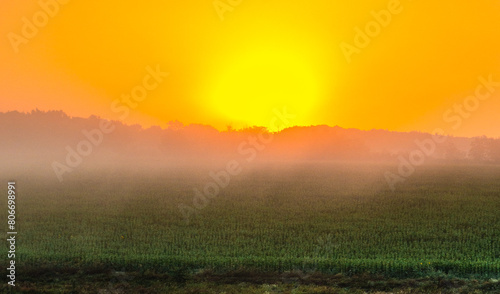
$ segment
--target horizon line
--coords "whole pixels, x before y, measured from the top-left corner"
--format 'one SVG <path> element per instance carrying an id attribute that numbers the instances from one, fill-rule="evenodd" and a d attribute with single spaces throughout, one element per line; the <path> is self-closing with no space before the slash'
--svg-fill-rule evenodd
<path id="1" fill-rule="evenodd" d="M 0 111 L 0 114 L 17 113 L 27 115 L 31 115 L 34 113 L 42 113 L 46 114 L 51 113 L 61 113 L 71 119 L 77 118 L 78 119 L 89 119 L 94 118 L 108 121 L 121 123 L 123 125 L 128 127 L 137 126 L 144 130 L 157 127 L 163 130 L 171 130 L 182 129 L 189 126 L 201 126 L 213 128 L 215 130 L 220 133 L 241 132 L 252 129 L 264 129 L 269 133 L 278 134 L 285 130 L 295 128 L 310 128 L 319 127 L 338 128 L 346 130 L 353 130 L 365 132 L 378 131 L 382 131 L 391 133 L 412 134 L 410 133 L 428 134 L 432 136 L 436 135 L 454 138 L 463 138 L 470 139 L 477 138 L 500 139 L 500 137 L 494 137 L 485 135 L 467 136 L 458 136 L 450 134 L 438 134 L 420 130 L 402 131 L 376 128 L 364 129 L 353 127 L 345 127 L 337 125 L 320 124 L 312 125 L 296 125 L 288 126 L 277 131 L 271 131 L 268 127 L 256 125 L 238 128 L 233 128 L 231 124 L 228 124 L 226 129 L 219 129 L 212 125 L 207 123 L 192 123 L 186 124 L 176 119 L 165 123 L 166 126 L 156 125 L 152 125 L 148 127 L 139 123 L 127 123 L 121 120 L 105 118 L 98 115 L 92 114 L 87 117 L 79 116 L 71 116 L 63 110 L 40 110 L 36 108 L 26 112 L 16 110 Z M 183 126 L 178 128 L 169 126 L 169 123 L 177 123 Z"/>

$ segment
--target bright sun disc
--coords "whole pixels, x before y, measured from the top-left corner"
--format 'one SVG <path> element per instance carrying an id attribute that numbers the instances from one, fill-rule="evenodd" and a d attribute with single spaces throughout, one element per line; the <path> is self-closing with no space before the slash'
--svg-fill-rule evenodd
<path id="1" fill-rule="evenodd" d="M 312 113 L 319 99 L 319 80 L 315 75 L 311 64 L 300 55 L 278 50 L 270 50 L 265 50 L 254 51 L 241 56 L 235 61 L 228 65 L 216 80 L 215 87 L 211 97 L 211 104 L 215 111 L 230 123 L 237 127 L 241 127 L 258 125 L 267 127 L 274 131 L 270 125 L 274 109 L 281 109 L 285 107 L 300 120 L 306 120 Z"/>

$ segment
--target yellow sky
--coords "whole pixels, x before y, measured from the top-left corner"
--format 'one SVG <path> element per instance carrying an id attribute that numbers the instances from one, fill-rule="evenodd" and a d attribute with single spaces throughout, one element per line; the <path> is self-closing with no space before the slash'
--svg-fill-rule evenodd
<path id="1" fill-rule="evenodd" d="M 16 110 L 23 111 L 60 109 L 73 116 L 88 116 L 93 114 L 112 119 L 122 119 L 127 124 L 162 125 L 171 120 L 212 125 L 220 129 L 258 125 L 268 126 L 274 115 L 273 109 L 286 107 L 295 117 L 292 123 L 300 125 L 325 124 L 351 128 L 430 131 L 440 127 L 450 134 L 472 136 L 479 135 L 500 136 L 500 87 L 496 81 L 500 82 L 500 2 L 496 0 L 458 2 L 449 0 L 440 1 L 406 0 L 340 1 L 229 0 L 213 1 L 106 1 L 48 0 L 34 1 L 21 0 L 13 2 L 2 1 L 0 13 L 0 111 Z M 121 98 L 144 85 L 144 79 L 156 68 L 169 74 L 147 82 L 153 86 L 140 101 L 133 101 L 133 108 Z M 117 110 L 120 106 L 129 108 L 127 113 Z M 476 92 L 488 97 L 480 100 Z"/>

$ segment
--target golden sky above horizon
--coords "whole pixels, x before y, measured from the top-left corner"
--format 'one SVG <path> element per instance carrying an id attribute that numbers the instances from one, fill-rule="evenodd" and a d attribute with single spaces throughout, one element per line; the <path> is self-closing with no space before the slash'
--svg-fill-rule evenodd
<path id="1" fill-rule="evenodd" d="M 332 1 L 237 0 L 205 1 L 117 1 L 22 0 L 3 4 L 0 13 L 0 83 L 1 111 L 62 110 L 72 116 L 96 115 L 111 119 L 120 119 L 128 124 L 157 125 L 166 126 L 167 121 L 178 120 L 185 124 L 200 123 L 223 129 L 228 125 L 238 128 L 256 125 L 270 127 L 277 109 L 285 109 L 295 116 L 291 123 L 295 125 L 337 125 L 347 128 L 432 132 L 439 128 L 452 135 L 500 137 L 500 2 L 491 0 L 465 2 L 408 0 Z"/>

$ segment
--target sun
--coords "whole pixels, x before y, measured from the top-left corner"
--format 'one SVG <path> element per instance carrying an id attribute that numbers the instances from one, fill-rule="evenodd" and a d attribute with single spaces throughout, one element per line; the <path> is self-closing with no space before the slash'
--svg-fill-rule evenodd
<path id="1" fill-rule="evenodd" d="M 215 80 L 209 103 L 214 113 L 223 120 L 235 127 L 256 126 L 264 126 L 275 132 L 270 124 L 273 117 L 275 109 L 281 109 L 285 107 L 298 119 L 292 123 L 298 124 L 302 121 L 307 121 L 315 110 L 320 98 L 319 78 L 307 56 L 296 52 L 281 48 L 264 47 L 245 52 L 228 61 L 226 67 L 222 69 Z"/>

